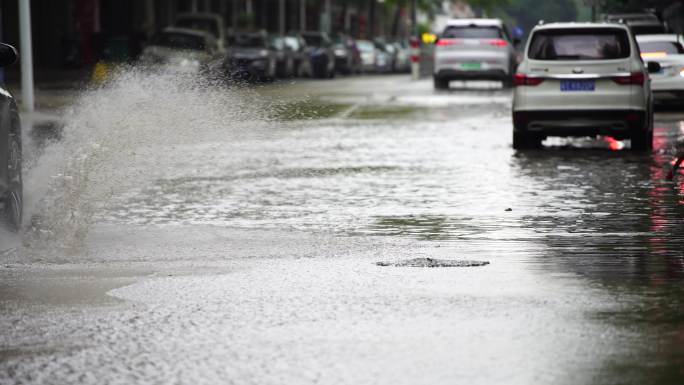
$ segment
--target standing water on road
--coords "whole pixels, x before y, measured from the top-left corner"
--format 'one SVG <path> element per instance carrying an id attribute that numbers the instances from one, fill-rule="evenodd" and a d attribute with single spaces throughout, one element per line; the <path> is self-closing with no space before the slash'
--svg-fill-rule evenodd
<path id="1" fill-rule="evenodd" d="M 666 181 L 667 166 L 684 136 L 684 115 L 659 114 L 653 154 L 635 154 L 604 140 L 547 141 L 545 150 L 517 153 L 511 149 L 510 96 L 507 90 L 465 87 L 435 94 L 428 83 L 396 76 L 304 82 L 243 89 L 129 71 L 105 87 L 85 92 L 65 116 L 64 139 L 47 147 L 27 174 L 28 214 L 22 248 L 3 254 L 0 324 L 7 332 L 0 337 L 0 383 L 108 383 L 125 378 L 132 383 L 377 383 L 558 384 L 675 383 L 681 378 L 684 257 L 684 180 Z M 428 268 L 400 266 L 403 261 L 482 261 L 479 267 Z"/>

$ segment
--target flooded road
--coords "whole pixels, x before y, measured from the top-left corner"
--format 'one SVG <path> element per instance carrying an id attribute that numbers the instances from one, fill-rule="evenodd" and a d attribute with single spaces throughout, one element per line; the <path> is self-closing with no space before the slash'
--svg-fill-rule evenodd
<path id="1" fill-rule="evenodd" d="M 0 277 L 0 383 L 294 383 L 493 384 L 677 384 L 684 376 L 684 174 L 673 182 L 665 181 L 669 163 L 684 139 L 684 113 L 658 113 L 653 154 L 630 153 L 628 144 L 608 140 L 548 140 L 543 150 L 517 153 L 511 149 L 510 93 L 486 82 L 435 94 L 429 81 L 410 82 L 406 76 L 368 77 L 271 85 L 247 90 L 179 91 L 174 99 L 163 80 L 136 89 L 137 78 L 94 92 L 65 116 L 64 139 L 44 150 L 29 173 L 29 185 L 61 175 L 60 183 L 42 195 L 29 191 L 32 218 L 21 237 L 2 235 Z M 490 262 L 483 266 L 438 268 L 378 266 L 378 261 L 398 262 L 418 258 Z M 73 168 L 50 168 L 39 160 L 54 156 Z"/>

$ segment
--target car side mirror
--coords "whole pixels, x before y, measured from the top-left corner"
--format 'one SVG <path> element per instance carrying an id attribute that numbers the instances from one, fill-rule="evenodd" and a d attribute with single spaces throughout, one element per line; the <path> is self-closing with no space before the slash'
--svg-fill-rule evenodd
<path id="1" fill-rule="evenodd" d="M 0 42 L 0 67 L 8 66 L 15 63 L 18 58 L 18 54 L 16 50 L 13 46 L 6 44 Z"/>
<path id="2" fill-rule="evenodd" d="M 648 73 L 657 73 L 661 71 L 661 65 L 657 62 L 647 62 L 647 67 Z"/>

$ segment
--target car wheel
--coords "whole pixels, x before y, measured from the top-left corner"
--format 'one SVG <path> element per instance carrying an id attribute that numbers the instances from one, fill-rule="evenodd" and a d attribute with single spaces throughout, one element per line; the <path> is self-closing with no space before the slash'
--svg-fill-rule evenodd
<path id="1" fill-rule="evenodd" d="M 518 150 L 531 149 L 540 148 L 541 146 L 542 138 L 537 135 L 531 134 L 527 132 L 513 131 L 513 149 Z"/>
<path id="2" fill-rule="evenodd" d="M 18 230 L 22 223 L 23 205 L 23 185 L 21 169 L 22 162 L 21 149 L 21 143 L 18 134 L 12 134 L 10 138 L 8 156 L 9 191 L 3 199 L 4 212 L 3 214 L 5 223 L 13 230 Z"/>
<path id="3" fill-rule="evenodd" d="M 295 68 L 294 60 L 290 57 L 287 63 L 286 75 L 285 76 L 289 78 L 294 76 L 294 71 L 295 73 L 294 66 Z"/>
<path id="4" fill-rule="evenodd" d="M 434 88 L 440 90 L 444 90 L 449 88 L 449 80 L 447 79 L 442 78 L 438 76 L 434 76 L 433 79 L 434 84 Z"/>
<path id="5" fill-rule="evenodd" d="M 653 147 L 653 115 L 651 111 L 648 116 L 648 121 L 647 126 L 643 129 L 634 131 L 630 137 L 631 141 L 631 149 L 634 151 L 650 151 Z"/>
<path id="6" fill-rule="evenodd" d="M 631 138 L 631 149 L 634 151 L 645 151 L 649 149 L 648 146 L 649 133 L 644 131 L 639 130 L 632 133 Z"/>

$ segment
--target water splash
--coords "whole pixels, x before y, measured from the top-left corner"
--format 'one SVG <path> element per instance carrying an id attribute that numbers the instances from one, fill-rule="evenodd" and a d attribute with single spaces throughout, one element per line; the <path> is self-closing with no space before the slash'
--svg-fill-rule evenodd
<path id="1" fill-rule="evenodd" d="M 132 67 L 121 71 L 104 86 L 84 90 L 72 106 L 64 112 L 62 139 L 47 146 L 25 172 L 25 222 L 22 237 L 25 250 L 40 254 L 53 253 L 70 255 L 80 252 L 96 211 L 106 205 L 113 196 L 154 177 L 161 168 L 172 167 L 173 162 L 165 164 L 169 159 L 150 158 L 153 147 L 165 146 L 171 148 L 202 140 L 239 134 L 241 123 L 264 121 L 258 105 L 262 103 L 255 92 L 242 88 L 227 88 L 223 83 L 203 78 L 180 77 L 168 74 L 154 74 Z"/>

